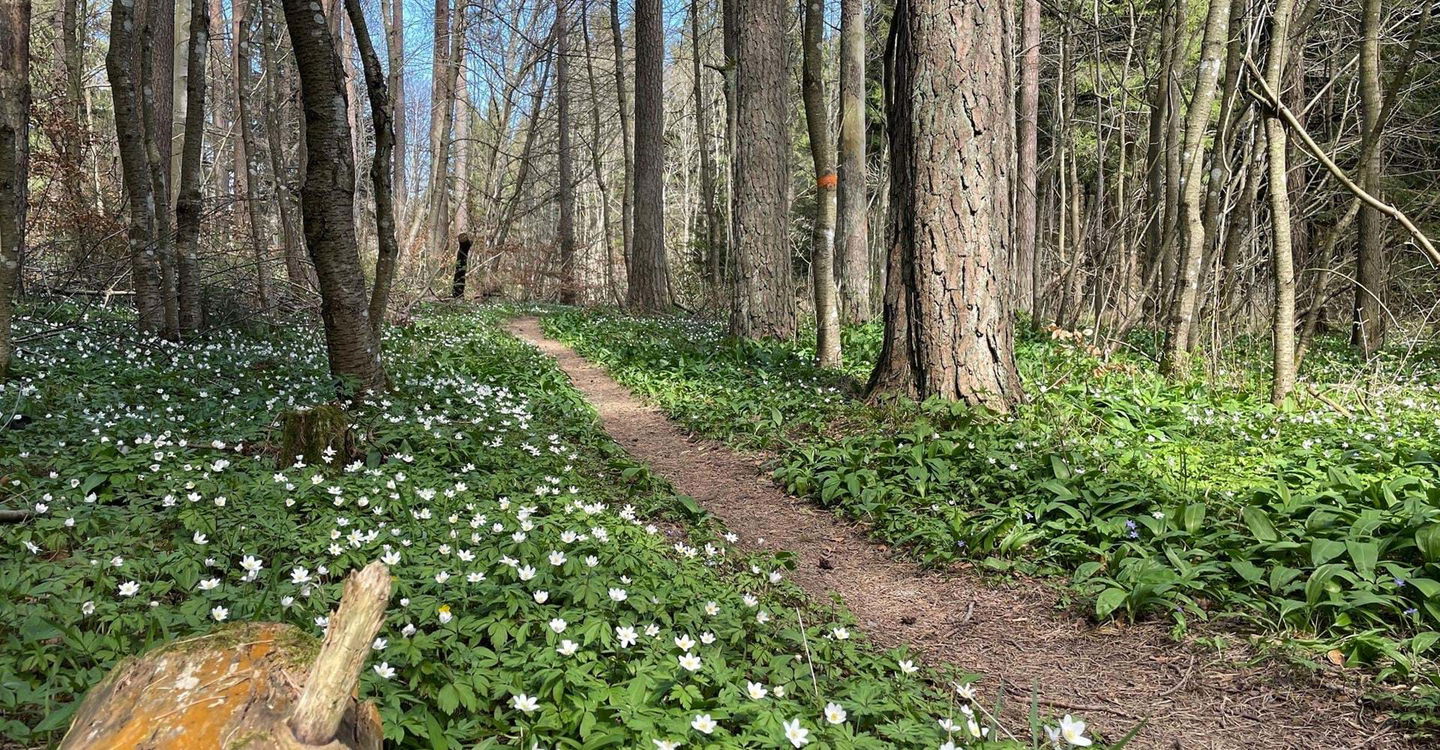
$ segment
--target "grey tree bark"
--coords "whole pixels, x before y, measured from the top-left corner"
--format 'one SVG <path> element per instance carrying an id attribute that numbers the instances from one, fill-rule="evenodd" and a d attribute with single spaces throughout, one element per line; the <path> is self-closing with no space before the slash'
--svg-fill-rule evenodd
<path id="1" fill-rule="evenodd" d="M 392 116 L 394 135 L 394 157 L 393 162 L 395 202 L 403 204 L 408 196 L 408 144 L 405 76 L 405 43 L 404 39 L 405 9 L 405 0 L 381 0 L 382 24 L 385 33 L 389 68 L 387 74 L 387 90 Z"/>
<path id="2" fill-rule="evenodd" d="M 32 9 L 29 0 L 15 0 L 0 5 L 0 383 L 9 377 L 12 358 L 12 323 L 15 297 L 18 292 L 22 258 L 26 242 L 29 163 L 29 122 L 31 101 L 29 40 Z"/>
<path id="3" fill-rule="evenodd" d="M 139 84 L 142 70 L 139 40 L 142 32 L 143 19 L 136 16 L 134 4 L 116 3 L 111 11 L 110 44 L 106 59 L 107 75 L 111 85 L 117 135 L 117 147 L 130 213 L 127 236 L 131 260 L 131 275 L 140 331 L 158 335 L 165 331 L 166 314 L 163 296 L 165 290 L 159 254 L 156 222 L 157 198 L 151 175 L 146 143 L 147 135 Z"/>
<path id="4" fill-rule="evenodd" d="M 1200 274 L 1205 242 L 1203 202 L 1205 178 L 1204 170 L 1205 156 L 1204 140 L 1212 115 L 1212 106 L 1225 59 L 1231 0 L 1210 0 L 1203 36 L 1195 87 L 1187 113 L 1184 134 L 1184 166 L 1181 202 L 1185 242 L 1181 251 L 1175 297 L 1170 310 L 1161 370 L 1173 377 L 1182 374 L 1187 368 L 1193 319 L 1197 306 Z"/>
<path id="5" fill-rule="evenodd" d="M 722 221 L 716 195 L 715 165 L 711 150 L 709 107 L 704 82 L 703 47 L 701 36 L 701 0 L 692 0 L 690 10 L 692 61 L 692 74 L 694 78 L 694 98 L 696 118 L 696 137 L 698 145 L 700 166 L 700 200 L 703 213 L 703 273 L 715 290 L 723 289 L 723 260 L 725 253 Z"/>
<path id="6" fill-rule="evenodd" d="M 1386 303 L 1388 259 L 1385 247 L 1387 219 L 1380 211 L 1367 205 L 1361 209 L 1358 226 L 1356 266 L 1351 343 L 1368 357 L 1383 345 L 1386 331 Z M 1363 147 L 1366 157 L 1359 166 L 1359 185 L 1366 192 L 1382 200 L 1383 126 L 1384 95 L 1380 67 L 1380 35 L 1382 31 L 1382 0 L 1364 0 L 1361 19 L 1360 90 Z"/>
<path id="7" fill-rule="evenodd" d="M 1286 398 L 1295 385 L 1295 284 L 1293 251 L 1291 241 L 1290 195 L 1287 183 L 1287 130 L 1277 111 L 1266 112 L 1265 127 L 1267 150 L 1268 188 L 1272 217 L 1273 269 L 1276 299 L 1272 324 L 1273 362 L 1271 399 L 1276 405 Z M 1281 92 L 1292 11 L 1292 0 L 1277 0 L 1273 18 L 1270 44 L 1265 75 L 1267 85 L 1279 96 Z"/>
<path id="8" fill-rule="evenodd" d="M 623 29 L 620 20 L 619 0 L 609 0 L 611 33 L 614 52 L 614 73 L 621 132 L 623 168 L 621 214 L 623 251 L 627 264 L 633 262 L 634 155 L 630 117 L 630 107 L 628 99 Z"/>
<path id="9" fill-rule="evenodd" d="M 267 3 L 263 14 L 264 34 L 260 61 L 271 74 L 265 76 L 267 103 L 264 120 L 273 188 L 273 199 L 277 209 L 281 237 L 284 247 L 284 260 L 289 286 L 287 297 L 295 298 L 303 290 L 313 289 L 316 284 L 312 267 L 307 263 L 302 233 L 297 224 L 295 194 L 286 164 L 286 138 L 281 126 L 281 116 L 289 109 L 284 104 L 294 80 L 293 74 L 286 73 L 286 81 L 282 87 L 280 62 L 273 54 L 279 43 L 281 21 L 274 14 L 275 8 Z M 304 153 L 302 140 L 297 150 L 300 154 Z"/>
<path id="10" fill-rule="evenodd" d="M 817 335 L 817 360 L 820 367 L 835 368 L 841 365 L 840 325 L 834 260 L 838 178 L 835 169 L 835 149 L 832 145 L 826 95 L 823 78 L 824 0 L 806 0 L 802 36 L 802 94 L 817 192 L 812 234 L 811 264 Z"/>
<path id="11" fill-rule="evenodd" d="M 873 308 L 868 235 L 868 179 L 866 131 L 866 89 L 865 0 L 841 0 L 840 20 L 839 101 L 839 147 L 836 255 L 843 317 L 846 322 L 857 323 L 869 321 Z"/>
<path id="12" fill-rule="evenodd" d="M 557 50 L 556 69 L 556 125 L 557 129 L 558 213 L 557 229 L 559 252 L 560 300 L 562 304 L 575 304 L 578 298 L 576 267 L 575 205 L 576 201 L 573 162 L 571 79 L 571 25 L 569 19 L 569 0 L 557 0 L 554 21 Z"/>
<path id="13" fill-rule="evenodd" d="M 386 384 L 379 348 L 369 320 L 364 277 L 360 267 L 353 216 L 354 176 L 343 69 L 326 20 L 307 0 L 284 0 L 285 16 L 297 62 L 305 113 L 306 173 L 301 189 L 301 205 L 307 250 L 316 269 L 322 300 L 321 309 L 331 373 L 337 380 L 337 389 L 352 385 L 364 392 L 382 389 Z"/>
<path id="14" fill-rule="evenodd" d="M 395 132 L 386 78 L 369 33 L 363 9 L 358 0 L 344 0 L 360 53 L 375 135 L 375 149 L 371 167 L 371 174 L 376 214 L 377 254 L 373 285 L 368 308 L 369 322 L 377 344 L 386 314 L 398 256 L 398 245 L 392 184 L 392 161 L 395 149 Z"/>
<path id="15" fill-rule="evenodd" d="M 207 0 L 191 0 L 188 46 L 184 138 L 180 163 L 176 211 L 177 281 L 179 326 L 182 332 L 198 331 L 202 323 L 198 249 L 202 206 L 201 173 L 206 103 L 206 66 L 210 20 Z"/>
<path id="16" fill-rule="evenodd" d="M 1038 235 L 1037 170 L 1038 138 L 1041 9 L 1039 0 L 1023 0 L 1022 4 L 1017 156 L 1015 192 L 1016 212 L 1015 264 L 1014 273 L 1015 302 L 1017 310 L 1031 314 L 1035 313 L 1036 281 L 1036 255 Z"/>
<path id="17" fill-rule="evenodd" d="M 253 27 L 248 0 L 235 0 L 233 8 L 235 13 L 236 112 L 241 138 L 236 142 L 237 196 L 244 203 L 246 211 L 245 227 L 256 274 L 257 291 L 261 309 L 269 309 L 273 301 L 265 242 L 261 235 L 261 212 L 256 187 L 260 180 L 257 161 L 259 152 L 254 123 L 255 109 L 252 102 L 255 87 L 253 69 Z"/>

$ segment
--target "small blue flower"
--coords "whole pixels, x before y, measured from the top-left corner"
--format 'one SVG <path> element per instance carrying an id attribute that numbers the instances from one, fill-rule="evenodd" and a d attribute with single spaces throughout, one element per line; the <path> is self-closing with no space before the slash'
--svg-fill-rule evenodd
<path id="1" fill-rule="evenodd" d="M 1400 577 L 1396 577 L 1393 579 L 1397 587 L 1404 587 L 1406 584 L 1406 580 Z"/>

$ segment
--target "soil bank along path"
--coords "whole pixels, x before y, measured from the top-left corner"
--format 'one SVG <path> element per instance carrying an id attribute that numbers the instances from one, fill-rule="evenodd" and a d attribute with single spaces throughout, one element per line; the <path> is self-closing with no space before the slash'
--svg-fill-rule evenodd
<path id="1" fill-rule="evenodd" d="M 1056 608 L 1056 592 L 1038 581 L 996 584 L 960 567 L 935 572 L 891 557 L 888 549 L 829 512 L 787 494 L 772 482 L 757 458 L 740 454 L 717 442 L 695 438 L 562 343 L 546 337 L 535 317 L 513 319 L 508 330 L 553 358 L 595 408 L 608 434 L 632 455 L 720 519 L 747 546 L 790 550 L 798 558 L 789 578 L 822 602 L 838 595 L 873 641 L 887 647 L 904 644 L 930 664 L 950 664 L 983 675 L 977 686 L 982 703 L 993 706 L 1001 690 L 1012 713 L 1005 723 L 1021 729 L 1033 694 L 1044 713 L 1081 715 L 1108 739 L 1117 739 L 1143 720 L 1147 722 L 1130 746 L 1138 748 L 1420 748 L 1359 700 L 1357 689 L 1335 674 L 1305 675 L 1272 661 L 1249 667 L 1238 661 L 1254 655 L 1242 646 L 1223 653 L 1175 642 L 1161 625 L 1097 625 Z"/>

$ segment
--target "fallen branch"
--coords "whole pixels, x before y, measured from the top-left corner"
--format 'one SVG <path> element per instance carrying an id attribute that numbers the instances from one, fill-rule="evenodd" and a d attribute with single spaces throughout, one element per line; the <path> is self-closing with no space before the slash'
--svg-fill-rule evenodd
<path id="1" fill-rule="evenodd" d="M 1402 210 L 1375 197 L 1357 184 L 1327 156 L 1294 115 L 1276 96 L 1265 81 L 1264 76 L 1252 60 L 1247 55 L 1245 62 L 1253 79 L 1260 85 L 1263 96 L 1248 86 L 1245 91 L 1258 102 L 1272 109 L 1299 138 L 1307 151 L 1313 156 L 1351 193 L 1372 208 L 1388 216 L 1401 225 L 1435 265 L 1440 266 L 1440 253 L 1429 238 L 1420 230 Z"/>

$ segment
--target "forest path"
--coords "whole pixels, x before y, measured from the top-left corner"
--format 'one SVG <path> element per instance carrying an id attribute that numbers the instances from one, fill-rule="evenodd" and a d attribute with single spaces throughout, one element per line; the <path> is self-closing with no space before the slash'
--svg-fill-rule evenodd
<path id="1" fill-rule="evenodd" d="M 822 509 L 787 494 L 770 480 L 757 458 L 740 454 L 717 442 L 693 437 L 568 347 L 546 336 L 535 317 L 513 319 L 507 329 L 554 359 L 595 408 L 608 434 L 631 454 L 723 521 L 748 546 L 791 550 L 798 559 L 789 578 L 821 601 L 840 596 L 872 640 L 887 647 L 906 644 L 927 663 L 953 665 L 984 675 L 978 684 L 981 703 L 991 707 L 1002 689 L 1012 710 L 1006 725 L 1022 728 L 1033 691 L 1047 713 L 1071 713 L 1085 718 L 1108 739 L 1116 740 L 1143 719 L 1148 719 L 1131 748 L 1420 748 L 1359 701 L 1355 690 L 1329 674 L 1330 685 L 1271 661 L 1248 667 L 1239 661 L 1253 654 L 1238 646 L 1221 653 L 1175 642 L 1160 625 L 1094 625 L 1057 609 L 1055 591 L 1034 580 L 998 586 L 965 569 L 934 571 L 891 558 L 887 548 L 868 540 L 861 531 Z"/>

